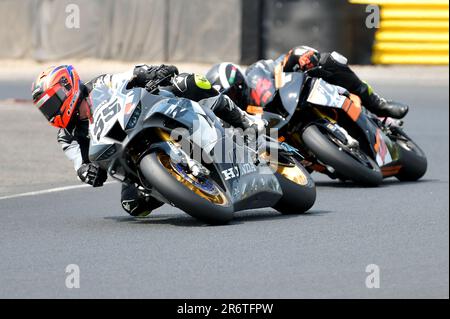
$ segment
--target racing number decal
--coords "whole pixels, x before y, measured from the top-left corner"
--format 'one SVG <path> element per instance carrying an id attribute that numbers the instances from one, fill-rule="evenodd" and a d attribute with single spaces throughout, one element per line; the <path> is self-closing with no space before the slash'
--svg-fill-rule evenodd
<path id="1" fill-rule="evenodd" d="M 104 122 L 101 116 L 99 116 L 94 126 L 94 135 L 96 136 L 97 140 L 100 140 L 102 132 L 103 132 L 104 126 Z"/>
<path id="2" fill-rule="evenodd" d="M 102 112 L 102 113 L 105 118 L 105 122 L 107 122 L 111 120 L 120 110 L 120 104 L 118 103 L 116 98 L 109 106 L 106 106 Z"/>
<path id="3" fill-rule="evenodd" d="M 316 81 L 312 90 L 308 98 L 308 102 L 317 105 L 333 107 L 338 108 L 342 108 L 343 104 L 347 98 L 340 94 L 338 87 L 329 84 L 321 79 Z"/>
<path id="4" fill-rule="evenodd" d="M 330 85 L 321 85 L 320 88 L 321 92 L 322 90 L 323 95 L 326 99 L 326 105 L 334 105 L 336 102 L 337 89 L 334 87 Z"/>
<path id="5" fill-rule="evenodd" d="M 105 127 L 105 124 L 115 117 L 120 111 L 121 107 L 117 100 L 118 99 L 114 99 L 111 103 L 107 104 L 103 107 L 103 110 L 99 111 L 99 115 L 95 123 L 93 132 L 97 139 L 98 140 L 100 140 L 103 131 Z"/>

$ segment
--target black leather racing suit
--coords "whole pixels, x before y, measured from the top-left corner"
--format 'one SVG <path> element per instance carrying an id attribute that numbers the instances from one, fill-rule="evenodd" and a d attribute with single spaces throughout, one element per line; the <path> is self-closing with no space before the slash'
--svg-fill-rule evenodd
<path id="1" fill-rule="evenodd" d="M 375 93 L 372 87 L 357 76 L 349 66 L 346 58 L 340 54 L 336 52 L 329 53 L 325 52 L 320 52 L 312 48 L 305 46 L 300 46 L 294 48 L 274 61 L 270 60 L 260 61 L 249 67 L 248 72 L 255 67 L 263 67 L 268 69 L 268 71 L 274 73 L 277 66 L 281 65 L 283 72 L 308 71 L 310 76 L 322 78 L 332 84 L 340 86 L 357 95 L 361 98 L 364 106 L 370 111 L 380 117 L 392 117 L 397 119 L 401 119 L 407 114 L 409 109 L 407 105 L 394 101 L 385 99 Z M 254 103 L 254 101 L 249 102 Z"/>

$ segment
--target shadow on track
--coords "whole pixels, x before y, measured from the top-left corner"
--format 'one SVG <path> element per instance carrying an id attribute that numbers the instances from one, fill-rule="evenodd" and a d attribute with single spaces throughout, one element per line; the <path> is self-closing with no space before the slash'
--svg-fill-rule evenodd
<path id="1" fill-rule="evenodd" d="M 403 182 L 396 179 L 386 179 L 381 185 L 377 187 L 367 187 L 355 184 L 351 182 L 336 181 L 330 180 L 332 181 L 315 181 L 317 187 L 343 188 L 354 189 L 369 189 L 373 188 L 374 189 L 392 187 L 411 185 L 423 184 L 430 183 L 446 183 L 442 181 L 434 179 L 423 179 L 418 181 L 412 182 Z"/>
<path id="2" fill-rule="evenodd" d="M 225 227 L 234 226 L 250 222 L 259 222 L 300 218 L 315 217 L 324 215 L 330 213 L 329 211 L 312 211 L 303 214 L 289 215 L 283 215 L 275 211 L 256 210 L 254 211 L 247 211 L 237 212 L 234 219 L 229 224 L 225 225 L 214 226 L 201 222 L 186 214 L 172 214 L 156 213 L 144 218 L 137 218 L 129 216 L 111 217 L 105 217 L 106 220 L 112 220 L 120 223 L 124 223 L 140 225 L 170 225 L 182 227 Z M 159 210 L 164 211 L 164 207 Z"/>

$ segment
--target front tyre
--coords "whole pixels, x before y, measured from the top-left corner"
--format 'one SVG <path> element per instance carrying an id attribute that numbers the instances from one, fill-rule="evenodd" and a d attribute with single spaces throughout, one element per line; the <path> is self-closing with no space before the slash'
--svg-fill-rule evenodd
<path id="1" fill-rule="evenodd" d="M 304 130 L 302 137 L 304 142 L 308 149 L 323 163 L 334 168 L 337 174 L 358 184 L 366 186 L 377 186 L 381 184 L 383 180 L 383 175 L 378 165 L 367 155 L 360 151 L 354 154 L 347 152 L 344 145 L 338 145 L 339 142 L 332 139 L 330 135 L 321 131 L 316 125 L 311 125 Z"/>
<path id="2" fill-rule="evenodd" d="M 186 212 L 193 217 L 210 224 L 224 224 L 230 221 L 233 217 L 233 205 L 227 194 L 209 177 L 205 177 L 200 180 L 190 175 L 184 171 L 181 165 L 173 163 L 168 155 L 161 152 L 149 154 L 142 159 L 140 163 L 140 169 L 146 180 L 162 195 L 175 206 Z"/>

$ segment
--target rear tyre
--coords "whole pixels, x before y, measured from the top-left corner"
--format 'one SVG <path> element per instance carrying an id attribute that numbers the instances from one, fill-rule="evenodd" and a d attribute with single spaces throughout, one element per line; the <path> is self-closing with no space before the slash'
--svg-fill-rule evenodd
<path id="1" fill-rule="evenodd" d="M 423 177 L 427 170 L 428 165 L 426 156 L 422 149 L 414 142 L 411 140 L 406 141 L 398 140 L 397 143 L 400 147 L 400 160 L 402 167 L 399 173 L 396 177 L 401 181 L 416 181 Z"/>
<path id="2" fill-rule="evenodd" d="M 362 152 L 358 153 L 359 159 L 343 150 L 334 142 L 328 134 L 324 133 L 315 125 L 311 125 L 305 129 L 302 136 L 304 142 L 309 150 L 323 163 L 334 168 L 338 174 L 360 185 L 374 187 L 380 185 L 383 180 L 383 176 L 381 170 L 374 160 Z"/>
<path id="3" fill-rule="evenodd" d="M 140 169 L 146 180 L 162 195 L 175 206 L 181 209 L 193 217 L 210 224 L 224 224 L 230 221 L 233 217 L 233 207 L 231 201 L 226 193 L 211 179 L 207 178 L 200 181 L 192 179 L 186 174 L 183 174 L 182 170 L 170 160 L 169 156 L 163 153 L 151 153 L 143 158 L 140 163 Z"/>
<path id="4" fill-rule="evenodd" d="M 283 214 L 298 214 L 306 212 L 312 208 L 316 200 L 316 187 L 314 182 L 310 175 L 307 171 L 301 164 L 294 160 L 297 166 L 293 167 L 280 167 L 275 174 L 281 187 L 283 194 L 282 198 L 279 201 L 273 208 Z"/>

